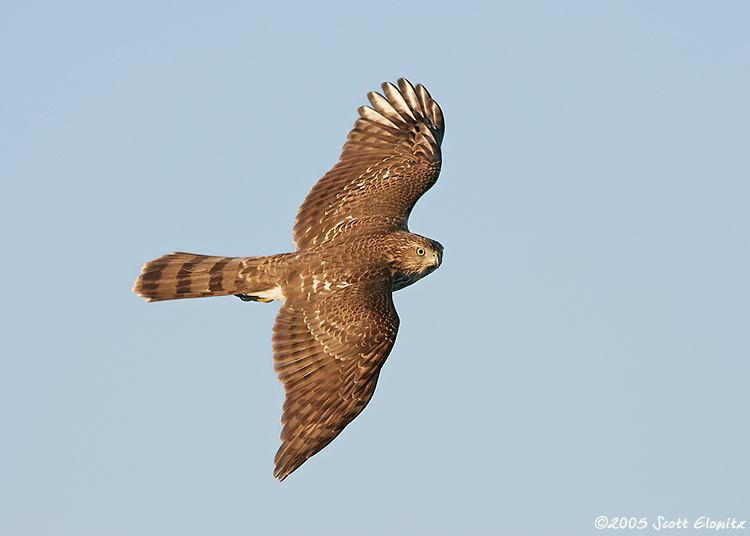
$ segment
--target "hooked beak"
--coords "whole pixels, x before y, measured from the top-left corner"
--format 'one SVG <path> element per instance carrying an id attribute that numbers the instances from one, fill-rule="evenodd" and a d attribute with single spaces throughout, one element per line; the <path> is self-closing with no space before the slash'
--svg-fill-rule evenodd
<path id="1" fill-rule="evenodd" d="M 433 263 L 435 267 L 435 268 L 439 267 L 442 261 L 442 254 L 437 251 L 433 251 Z"/>

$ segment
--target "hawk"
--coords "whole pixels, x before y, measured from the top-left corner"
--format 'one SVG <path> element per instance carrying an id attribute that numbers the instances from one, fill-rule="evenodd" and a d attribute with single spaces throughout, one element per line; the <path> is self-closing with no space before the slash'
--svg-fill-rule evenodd
<path id="1" fill-rule="evenodd" d="M 380 371 L 395 343 L 399 322 L 392 293 L 414 283 L 441 266 L 443 245 L 408 231 L 408 217 L 416 202 L 437 180 L 441 167 L 441 144 L 445 127 L 441 109 L 422 85 L 413 86 L 403 77 L 397 85 L 383 83 L 383 95 L 373 91 L 367 95 L 372 107 L 362 106 L 336 165 L 314 185 L 298 211 L 293 230 L 294 252 L 260 257 L 220 257 L 174 252 L 144 264 L 132 290 L 148 302 L 211 296 L 236 295 L 244 301 L 282 301 L 273 329 L 274 369 L 285 391 L 282 419 L 281 446 L 276 454 L 274 476 L 281 481 L 332 441 L 365 407 L 372 397 Z"/>

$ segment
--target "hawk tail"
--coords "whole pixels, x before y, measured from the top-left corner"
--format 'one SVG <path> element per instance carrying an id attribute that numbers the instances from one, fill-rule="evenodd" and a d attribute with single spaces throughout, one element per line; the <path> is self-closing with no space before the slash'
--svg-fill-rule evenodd
<path id="1" fill-rule="evenodd" d="M 243 294 L 264 296 L 264 293 L 272 296 L 278 285 L 272 276 L 274 270 L 263 270 L 262 267 L 275 257 L 218 257 L 177 252 L 165 255 L 147 263 L 142 266 L 142 273 L 136 280 L 131 290 L 149 302 L 176 299 Z M 263 297 L 260 301 L 269 301 Z"/>

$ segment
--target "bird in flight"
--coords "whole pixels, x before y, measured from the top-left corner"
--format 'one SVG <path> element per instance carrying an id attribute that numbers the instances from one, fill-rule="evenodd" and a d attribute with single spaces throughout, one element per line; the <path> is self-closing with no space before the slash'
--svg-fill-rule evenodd
<path id="1" fill-rule="evenodd" d="M 131 290 L 149 302 L 185 298 L 234 295 L 245 301 L 282 301 L 273 329 L 274 369 L 285 391 L 282 419 L 281 445 L 276 455 L 274 476 L 281 481 L 334 439 L 369 404 L 380 372 L 394 344 L 399 324 L 392 293 L 414 283 L 439 267 L 444 251 L 440 243 L 408 231 L 408 217 L 417 200 L 437 181 L 441 166 L 441 144 L 445 127 L 441 109 L 422 85 L 413 86 L 403 77 L 396 85 L 384 82 L 382 95 L 374 91 L 367 95 L 372 106 L 362 106 L 336 165 L 314 185 L 298 211 L 293 230 L 294 252 L 260 257 L 218 257 L 178 252 L 168 254 L 146 263 Z"/>

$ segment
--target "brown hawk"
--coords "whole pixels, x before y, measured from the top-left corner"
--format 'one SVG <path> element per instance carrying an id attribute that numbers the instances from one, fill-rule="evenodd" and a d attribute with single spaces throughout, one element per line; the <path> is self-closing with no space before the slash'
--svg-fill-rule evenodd
<path id="1" fill-rule="evenodd" d="M 275 475 L 280 481 L 328 444 L 362 411 L 372 397 L 381 368 L 395 343 L 399 320 L 391 295 L 434 271 L 442 262 L 443 248 L 438 242 L 409 232 L 406 220 L 417 200 L 436 182 L 440 169 L 444 119 L 440 108 L 421 84 L 414 87 L 405 79 L 400 79 L 397 87 L 387 82 L 382 85 L 384 96 L 375 92 L 367 94 L 372 107 L 362 106 L 337 164 L 315 184 L 300 208 L 293 229 L 295 252 L 261 257 L 217 257 L 174 252 L 144 264 L 132 291 L 150 301 L 211 296 L 236 295 L 245 301 L 283 300 L 273 328 L 274 369 L 286 392 L 282 418 L 281 446 L 275 457 Z"/>

